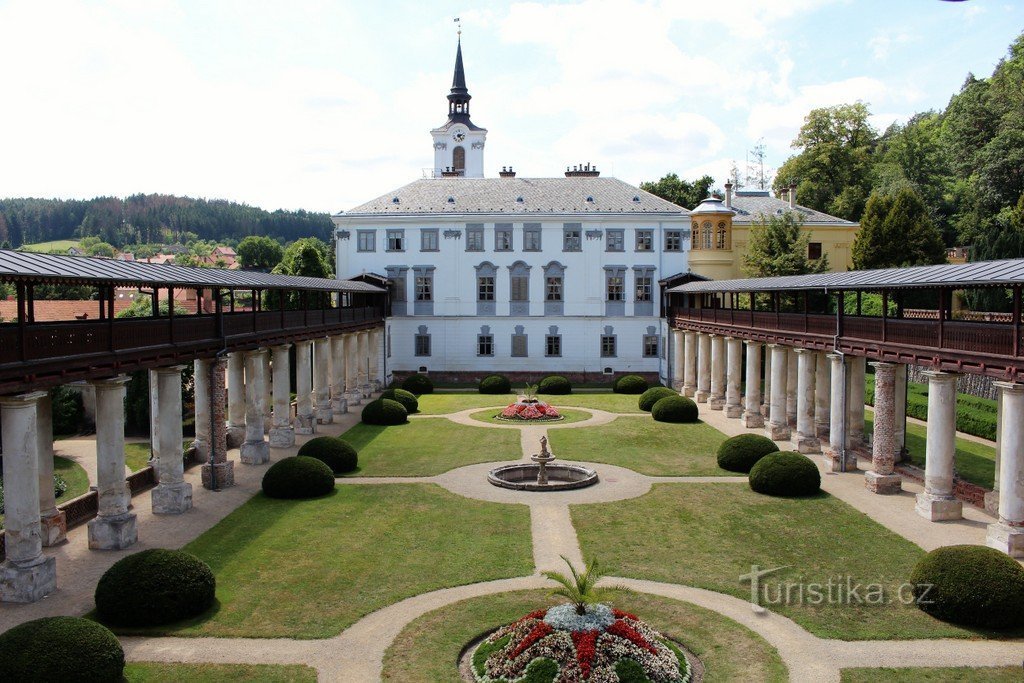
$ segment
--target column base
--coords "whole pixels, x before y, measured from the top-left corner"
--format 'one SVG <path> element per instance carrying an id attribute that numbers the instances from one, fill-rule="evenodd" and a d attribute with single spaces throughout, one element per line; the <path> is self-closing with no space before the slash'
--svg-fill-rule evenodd
<path id="1" fill-rule="evenodd" d="M 696 393 L 696 385 L 688 385 L 684 383 L 681 390 L 682 394 L 687 397 L 693 398 Z"/>
<path id="2" fill-rule="evenodd" d="M 821 453 L 821 444 L 817 437 L 800 435 L 796 440 L 797 450 L 799 453 L 806 454 L 816 454 Z"/>
<path id="3" fill-rule="evenodd" d="M 740 418 L 743 414 L 743 410 L 741 406 L 737 405 L 725 405 L 725 413 L 728 418 Z"/>
<path id="4" fill-rule="evenodd" d="M 235 482 L 234 478 L 233 461 L 227 461 L 218 463 L 211 464 L 207 463 L 201 466 L 201 474 L 202 486 L 207 489 L 212 489 L 213 485 L 213 479 L 215 479 L 217 488 L 222 489 L 234 486 Z M 216 475 L 211 478 L 211 474 Z"/>
<path id="5" fill-rule="evenodd" d="M 764 426 L 764 418 L 759 412 L 755 413 L 747 411 L 744 412 L 742 417 L 744 426 L 748 428 L 760 428 Z"/>
<path id="6" fill-rule="evenodd" d="M 108 516 L 99 516 L 88 522 L 88 548 L 98 550 L 121 550 L 134 544 L 137 540 L 136 514 L 127 512 L 118 515 Z"/>
<path id="7" fill-rule="evenodd" d="M 232 449 L 240 447 L 245 440 L 245 430 L 244 425 L 229 425 L 227 427 L 226 434 L 227 448 Z"/>
<path id="8" fill-rule="evenodd" d="M 269 446 L 275 448 L 288 448 L 294 446 L 295 442 L 295 431 L 290 425 L 288 426 L 275 427 L 270 430 L 269 437 Z"/>
<path id="9" fill-rule="evenodd" d="M 317 404 L 316 412 L 317 422 L 319 424 L 333 424 L 333 411 L 331 407 L 330 401 Z"/>
<path id="10" fill-rule="evenodd" d="M 821 440 L 827 441 L 830 437 L 830 428 L 827 424 L 825 425 L 815 425 L 815 435 Z"/>
<path id="11" fill-rule="evenodd" d="M 797 427 L 798 422 L 796 414 L 787 414 L 787 422 L 790 427 L 793 428 Z"/>
<path id="12" fill-rule="evenodd" d="M 841 452 L 830 449 L 825 450 L 825 466 L 826 472 L 833 473 L 839 473 L 844 471 L 843 466 L 843 461 L 844 457 Z M 858 470 L 858 465 L 856 455 L 852 452 L 847 452 L 845 459 L 845 472 L 854 472 Z"/>
<path id="13" fill-rule="evenodd" d="M 368 383 L 366 383 L 361 386 L 362 397 L 365 399 L 368 399 L 372 397 L 372 386 Z"/>
<path id="14" fill-rule="evenodd" d="M 18 603 L 34 603 L 56 590 L 56 562 L 55 558 L 40 555 L 32 564 L 23 565 L 7 560 L 0 564 L 0 601 Z"/>
<path id="15" fill-rule="evenodd" d="M 770 404 L 762 404 L 760 411 L 762 417 L 767 418 L 770 416 Z"/>
<path id="16" fill-rule="evenodd" d="M 272 426 L 272 415 L 264 415 L 263 420 L 263 430 L 264 434 L 268 434 Z"/>
<path id="17" fill-rule="evenodd" d="M 855 433 L 851 432 L 848 437 L 851 448 L 855 448 L 862 445 L 866 443 L 865 440 L 865 436 L 863 432 L 859 433 Z"/>
<path id="18" fill-rule="evenodd" d="M 247 441 L 243 443 L 240 449 L 240 459 L 243 464 L 252 465 L 258 465 L 263 464 L 269 461 L 269 446 L 267 442 L 263 440 L 257 441 Z"/>
<path id="19" fill-rule="evenodd" d="M 179 482 L 172 484 L 159 484 L 152 492 L 152 510 L 154 514 L 181 514 L 192 508 L 192 483 Z"/>
<path id="20" fill-rule="evenodd" d="M 360 391 L 356 390 L 352 390 L 347 393 L 347 402 L 349 407 L 360 405 L 362 401 L 362 395 Z"/>
<path id="21" fill-rule="evenodd" d="M 346 414 L 348 411 L 348 402 L 347 398 L 338 398 L 332 399 L 332 409 L 335 415 Z"/>
<path id="22" fill-rule="evenodd" d="M 900 475 L 896 474 L 881 475 L 873 471 L 869 471 L 865 473 L 865 485 L 867 489 L 873 493 L 881 495 L 892 495 L 897 494 L 901 491 L 902 479 Z"/>
<path id="23" fill-rule="evenodd" d="M 371 385 L 373 393 L 379 393 L 382 388 L 382 383 L 380 379 L 376 379 L 372 381 Z"/>
<path id="24" fill-rule="evenodd" d="M 298 415 L 296 418 L 294 430 L 297 435 L 312 435 L 315 431 L 315 417 L 312 415 Z"/>
<path id="25" fill-rule="evenodd" d="M 999 495 L 999 491 L 991 491 L 984 494 L 984 510 L 995 516 L 998 516 Z"/>
<path id="26" fill-rule="evenodd" d="M 710 396 L 710 391 L 696 390 L 694 396 L 695 402 L 700 403 L 707 403 Z"/>
<path id="27" fill-rule="evenodd" d="M 951 495 L 938 495 L 924 492 L 917 494 L 915 508 L 918 514 L 930 521 L 940 521 L 962 519 L 962 502 Z"/>
<path id="28" fill-rule="evenodd" d="M 189 447 L 194 451 L 195 455 L 194 456 L 197 461 L 201 462 L 205 462 L 209 460 L 210 452 L 210 445 L 206 442 L 196 438 Z"/>
<path id="29" fill-rule="evenodd" d="M 672 380 L 671 384 L 671 388 L 682 394 L 683 389 L 684 385 L 682 380 Z"/>
<path id="30" fill-rule="evenodd" d="M 769 422 L 766 428 L 766 434 L 772 441 L 788 441 L 791 437 L 791 431 L 789 426 L 784 424 L 777 424 Z"/>
<path id="31" fill-rule="evenodd" d="M 989 524 L 987 528 L 986 545 L 1006 553 L 1011 557 L 1018 558 L 1024 557 L 1024 527 L 1009 526 L 1005 522 L 1001 522 Z"/>
<path id="32" fill-rule="evenodd" d="M 51 514 L 40 517 L 40 530 L 41 540 L 43 547 L 49 547 L 57 545 L 66 541 L 67 532 L 66 515 L 63 511 L 55 510 Z"/>
<path id="33" fill-rule="evenodd" d="M 717 396 L 711 395 L 708 401 L 710 409 L 718 411 L 724 410 L 725 404 L 725 400 L 724 396 Z"/>

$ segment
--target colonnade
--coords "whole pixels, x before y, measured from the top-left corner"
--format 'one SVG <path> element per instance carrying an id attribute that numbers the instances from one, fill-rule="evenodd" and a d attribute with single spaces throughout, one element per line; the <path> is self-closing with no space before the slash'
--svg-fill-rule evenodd
<path id="1" fill-rule="evenodd" d="M 269 449 L 293 447 L 296 434 L 312 434 L 317 423 L 326 424 L 383 387 L 383 328 L 296 342 L 296 415 L 291 416 L 289 343 L 194 360 L 196 458 L 202 461 L 202 486 L 217 489 L 234 485 L 233 463 L 227 460 L 227 448 L 239 446 L 241 463 L 256 466 L 269 461 Z M 2 429 L 6 558 L 0 566 L 0 602 L 35 602 L 56 589 L 56 559 L 43 553 L 42 548 L 66 540 L 65 516 L 56 508 L 52 483 L 53 465 L 52 415 L 48 392 L 36 391 L 0 398 L 0 425 Z M 125 477 L 124 401 L 128 376 L 89 381 L 96 394 L 96 434 L 98 515 L 88 523 L 88 546 L 99 551 L 127 548 L 137 541 L 136 514 L 129 510 L 130 494 Z M 192 484 L 184 479 L 182 399 L 182 364 L 150 370 L 152 462 L 157 483 L 151 494 L 153 514 L 182 514 L 193 506 Z"/>

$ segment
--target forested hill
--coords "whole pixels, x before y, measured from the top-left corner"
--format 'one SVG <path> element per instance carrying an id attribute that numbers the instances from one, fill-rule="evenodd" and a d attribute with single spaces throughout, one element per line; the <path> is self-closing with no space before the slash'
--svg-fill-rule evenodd
<path id="1" fill-rule="evenodd" d="M 250 235 L 264 235 L 288 242 L 304 237 L 331 238 L 332 223 L 328 214 L 302 211 L 266 211 L 259 208 L 224 200 L 212 200 L 154 194 L 125 197 L 105 197 L 83 200 L 20 198 L 0 199 L 0 242 L 15 247 L 25 244 L 94 236 L 119 248 L 136 243 L 174 243 L 196 238 L 221 242 L 227 240 L 236 241 Z"/>

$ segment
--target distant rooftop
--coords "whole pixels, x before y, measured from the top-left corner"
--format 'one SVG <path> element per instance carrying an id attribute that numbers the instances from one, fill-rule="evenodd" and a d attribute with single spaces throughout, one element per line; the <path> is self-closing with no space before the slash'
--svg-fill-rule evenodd
<path id="1" fill-rule="evenodd" d="M 841 226 L 852 226 L 856 223 L 797 204 L 795 208 L 791 208 L 788 200 L 774 197 L 766 190 L 742 190 L 734 192 L 730 207 L 734 215 L 733 220 L 734 224 L 745 224 L 755 222 L 762 217 L 769 218 L 774 215 L 780 215 L 793 210 L 800 215 L 804 223 L 815 225 L 827 224 Z M 690 214 L 719 213 L 727 211 L 725 200 L 715 197 L 708 197 L 692 210 Z"/>

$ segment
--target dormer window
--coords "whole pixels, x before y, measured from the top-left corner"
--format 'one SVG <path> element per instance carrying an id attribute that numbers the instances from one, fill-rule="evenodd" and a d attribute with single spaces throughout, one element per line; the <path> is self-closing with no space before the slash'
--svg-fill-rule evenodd
<path id="1" fill-rule="evenodd" d="M 635 195 L 632 200 L 635 203 L 639 203 L 640 201 L 640 197 L 637 195 Z"/>
<path id="2" fill-rule="evenodd" d="M 594 199 L 593 196 L 587 196 L 586 198 L 586 202 L 589 203 L 594 203 Z"/>
<path id="3" fill-rule="evenodd" d="M 518 196 L 515 201 L 518 203 L 524 203 L 524 199 L 522 196 Z"/>
<path id="4" fill-rule="evenodd" d="M 394 196 L 391 201 L 392 203 L 396 205 L 400 203 L 400 200 L 398 196 Z"/>
<path id="5" fill-rule="evenodd" d="M 455 199 L 453 196 L 449 196 L 446 203 L 453 204 L 455 203 Z"/>

